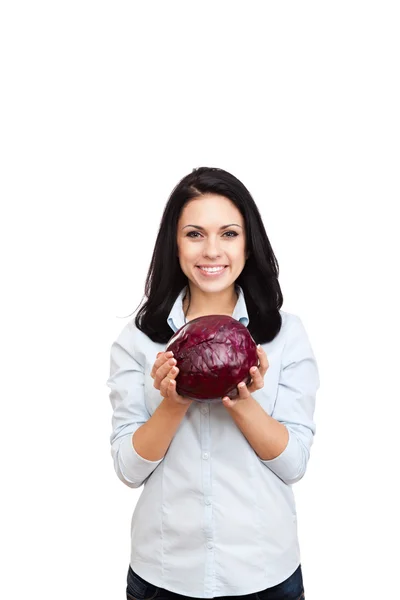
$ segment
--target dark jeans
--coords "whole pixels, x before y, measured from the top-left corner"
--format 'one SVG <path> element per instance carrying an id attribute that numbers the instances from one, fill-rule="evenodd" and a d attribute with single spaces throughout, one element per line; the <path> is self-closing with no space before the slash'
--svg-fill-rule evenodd
<path id="1" fill-rule="evenodd" d="M 220 596 L 217 600 L 225 600 L 230 599 L 237 600 L 241 599 L 248 600 L 305 600 L 301 566 L 300 565 L 289 578 L 277 585 L 272 587 L 255 593 L 239 596 Z M 178 600 L 193 599 L 193 597 L 181 595 L 155 586 L 142 578 L 134 572 L 129 565 L 127 577 L 127 600 Z"/>

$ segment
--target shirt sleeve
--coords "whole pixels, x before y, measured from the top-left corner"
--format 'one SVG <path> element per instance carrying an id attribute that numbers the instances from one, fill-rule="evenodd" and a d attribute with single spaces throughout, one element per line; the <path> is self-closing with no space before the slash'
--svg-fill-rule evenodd
<path id="1" fill-rule="evenodd" d="M 301 320 L 297 315 L 290 315 L 291 322 L 288 323 L 276 401 L 271 416 L 286 426 L 289 436 L 287 445 L 280 455 L 270 460 L 259 460 L 270 469 L 287 484 L 292 484 L 300 480 L 305 473 L 316 428 L 314 416 L 316 393 L 320 386 L 318 366 L 306 332 Z"/>
<path id="2" fill-rule="evenodd" d="M 140 456 L 135 450 L 132 440 L 133 433 L 151 417 L 145 405 L 144 379 L 145 355 L 138 350 L 137 335 L 139 333 L 132 321 L 126 325 L 112 345 L 110 359 L 110 375 L 106 383 L 110 390 L 109 395 L 113 410 L 112 421 L 112 432 L 110 437 L 111 453 L 114 463 L 114 468 L 121 481 L 131 488 L 139 488 L 163 459 L 151 461 Z"/>

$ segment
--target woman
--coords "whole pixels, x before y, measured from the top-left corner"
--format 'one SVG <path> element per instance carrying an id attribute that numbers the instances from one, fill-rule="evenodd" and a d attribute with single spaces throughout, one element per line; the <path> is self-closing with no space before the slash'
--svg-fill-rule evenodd
<path id="1" fill-rule="evenodd" d="M 127 599 L 184 598 L 245 597 L 260 600 L 304 599 L 295 503 L 291 485 L 304 476 L 315 431 L 314 411 L 319 379 L 316 361 L 300 317 L 281 310 L 283 299 L 278 279 L 278 265 L 255 203 L 246 187 L 233 175 L 221 169 L 203 167 L 187 175 L 175 187 L 164 210 L 145 286 L 146 300 L 136 316 L 123 329 L 111 349 L 110 398 L 113 408 L 111 448 L 116 474 L 129 488 L 144 486 L 132 516 L 130 562 L 127 579 Z M 250 369 L 251 384 L 239 386 L 236 399 L 222 398 L 220 403 L 194 401 L 177 394 L 175 381 L 179 370 L 171 353 L 164 350 L 171 336 L 187 321 L 209 314 L 227 314 L 245 324 L 258 345 L 259 364 Z"/>

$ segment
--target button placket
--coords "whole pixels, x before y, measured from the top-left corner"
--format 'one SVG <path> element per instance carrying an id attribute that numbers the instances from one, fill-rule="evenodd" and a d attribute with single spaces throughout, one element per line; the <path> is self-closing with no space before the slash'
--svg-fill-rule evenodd
<path id="1" fill-rule="evenodd" d="M 204 511 L 204 528 L 205 540 L 204 540 L 206 556 L 205 561 L 205 570 L 206 574 L 204 590 L 208 593 L 213 593 L 214 589 L 214 571 L 215 567 L 214 560 L 214 544 L 213 539 L 214 535 L 213 526 L 213 507 L 211 502 L 212 494 L 212 478 L 211 441 L 210 418 L 210 407 L 208 403 L 204 403 L 200 408 L 200 429 L 201 451 L 202 475 Z"/>

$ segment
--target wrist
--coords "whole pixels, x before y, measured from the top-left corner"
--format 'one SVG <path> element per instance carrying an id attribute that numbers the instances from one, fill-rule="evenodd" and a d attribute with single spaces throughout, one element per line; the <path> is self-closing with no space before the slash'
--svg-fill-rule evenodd
<path id="1" fill-rule="evenodd" d="M 171 399 L 171 398 L 167 397 L 163 397 L 161 404 L 167 409 L 169 413 L 180 414 L 185 414 L 190 406 L 192 402 L 190 400 L 186 403 L 181 403 Z"/>

